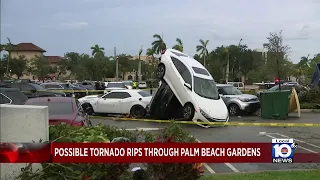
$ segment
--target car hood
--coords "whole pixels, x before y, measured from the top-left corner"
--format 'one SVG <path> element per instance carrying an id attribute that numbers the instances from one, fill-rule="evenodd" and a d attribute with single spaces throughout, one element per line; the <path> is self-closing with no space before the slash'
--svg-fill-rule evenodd
<path id="1" fill-rule="evenodd" d="M 88 99 L 97 98 L 101 96 L 102 95 L 88 95 L 90 96 L 86 96 L 84 97 L 79 99 L 79 100 L 82 99 Z"/>
<path id="2" fill-rule="evenodd" d="M 208 99 L 197 96 L 199 97 L 195 100 L 198 102 L 199 108 L 209 115 L 211 118 L 218 119 L 226 119 L 228 116 L 228 110 L 224 102 L 221 98 L 217 100 Z M 196 108 L 197 111 L 201 111 L 200 110 Z"/>
<path id="3" fill-rule="evenodd" d="M 257 99 L 257 96 L 249 94 L 242 94 L 242 95 L 238 97 L 242 98 L 246 98 L 251 100 L 256 99 Z"/>

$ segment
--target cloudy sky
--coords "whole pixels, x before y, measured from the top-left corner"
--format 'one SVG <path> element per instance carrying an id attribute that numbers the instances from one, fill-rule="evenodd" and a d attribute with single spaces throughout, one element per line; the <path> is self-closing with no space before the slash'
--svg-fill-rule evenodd
<path id="1" fill-rule="evenodd" d="M 62 56 L 66 52 L 74 51 L 84 53 L 90 53 L 90 47 L 97 44 L 105 48 L 107 55 L 113 55 L 113 47 L 117 47 L 117 53 L 137 54 L 141 46 L 145 49 L 151 47 L 152 35 L 156 33 L 162 34 L 168 46 L 173 46 L 177 37 L 183 40 L 186 53 L 192 55 L 196 52 L 195 48 L 201 38 L 209 41 L 209 48 L 214 48 L 221 45 L 238 44 L 239 40 L 243 39 L 242 43 L 246 43 L 251 48 L 261 48 L 270 32 L 283 30 L 285 41 L 291 48 L 291 61 L 298 62 L 301 56 L 313 55 L 320 52 L 319 44 L 320 36 L 320 0 L 196 0 L 64 0 L 1 0 L 1 43 L 5 43 L 8 36 L 13 43 L 31 42 L 47 50 L 47 55 L 57 55 Z"/>

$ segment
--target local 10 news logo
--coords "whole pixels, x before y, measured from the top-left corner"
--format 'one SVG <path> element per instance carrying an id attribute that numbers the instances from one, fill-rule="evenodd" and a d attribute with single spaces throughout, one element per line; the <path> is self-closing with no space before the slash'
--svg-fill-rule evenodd
<path id="1" fill-rule="evenodd" d="M 295 143 L 294 144 L 293 139 L 272 139 L 272 163 L 293 163 L 294 151 L 297 147 L 297 143 Z"/>

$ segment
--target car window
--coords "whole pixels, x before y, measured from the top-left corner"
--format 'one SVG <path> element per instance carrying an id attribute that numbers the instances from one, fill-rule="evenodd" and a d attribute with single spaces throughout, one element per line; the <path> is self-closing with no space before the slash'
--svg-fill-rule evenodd
<path id="1" fill-rule="evenodd" d="M 21 88 L 19 83 L 14 83 L 16 84 L 9 84 L 8 86 L 12 88 L 22 89 Z"/>
<path id="2" fill-rule="evenodd" d="M 5 104 L 12 103 L 12 100 L 8 97 L 1 93 L 0 94 L 0 104 Z"/>
<path id="3" fill-rule="evenodd" d="M 43 88 L 50 89 L 48 88 L 57 89 L 62 89 L 62 87 L 56 84 L 47 84 L 43 86 L 45 87 Z"/>
<path id="4" fill-rule="evenodd" d="M 192 67 L 192 69 L 193 69 L 195 73 L 209 76 L 209 72 L 208 74 L 207 70 L 200 68 L 196 67 Z"/>
<path id="5" fill-rule="evenodd" d="M 194 92 L 200 96 L 209 99 L 219 99 L 219 93 L 214 80 L 206 79 L 201 78 L 194 76 Z M 232 87 L 231 85 L 230 87 Z"/>
<path id="6" fill-rule="evenodd" d="M 179 60 L 173 57 L 171 57 L 175 66 L 182 77 L 186 83 L 190 84 L 192 87 L 192 77 L 190 72 L 184 64 Z"/>
<path id="7" fill-rule="evenodd" d="M 70 84 L 61 84 L 59 85 L 66 89 L 69 89 L 70 88 Z"/>
<path id="8" fill-rule="evenodd" d="M 186 68 L 183 63 L 179 60 L 173 57 L 171 57 L 172 60 L 176 68 L 181 75 L 186 69 Z"/>
<path id="9" fill-rule="evenodd" d="M 73 114 L 73 104 L 70 102 L 28 102 L 25 104 L 29 105 L 44 106 L 48 106 L 49 112 L 49 116 L 62 115 L 69 115 Z"/>
<path id="10" fill-rule="evenodd" d="M 147 97 L 152 96 L 151 94 L 145 91 L 139 91 L 138 94 L 139 94 L 143 97 Z"/>
<path id="11" fill-rule="evenodd" d="M 170 52 L 178 56 L 187 57 L 189 57 L 187 55 L 175 52 Z"/>
<path id="12" fill-rule="evenodd" d="M 226 95 L 241 95 L 242 94 L 241 91 L 240 91 L 236 88 L 232 86 L 224 86 L 226 87 L 222 87 L 222 88 Z"/>
<path id="13" fill-rule="evenodd" d="M 37 84 L 32 83 L 28 83 L 30 84 L 26 84 L 32 87 L 34 88 L 32 89 L 40 90 L 44 90 L 46 89 L 41 86 Z"/>
<path id="14" fill-rule="evenodd" d="M 132 96 L 128 93 L 126 92 L 112 92 L 104 96 L 104 98 L 111 99 L 124 99 Z"/>
<path id="15" fill-rule="evenodd" d="M 108 83 L 106 88 L 125 88 L 125 87 L 124 83 L 114 83 L 110 82 L 112 83 Z"/>
<path id="16" fill-rule="evenodd" d="M 21 84 L 21 90 L 24 91 L 29 91 L 34 90 L 36 89 L 32 86 L 28 84 Z"/>

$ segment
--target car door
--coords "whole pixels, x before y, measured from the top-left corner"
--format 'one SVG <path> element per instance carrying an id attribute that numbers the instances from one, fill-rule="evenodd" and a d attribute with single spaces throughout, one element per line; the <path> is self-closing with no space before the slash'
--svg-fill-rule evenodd
<path id="1" fill-rule="evenodd" d="M 177 76 L 174 72 L 171 76 L 171 83 L 174 83 L 176 84 L 172 84 L 172 86 L 175 88 L 171 89 L 175 92 L 175 94 L 182 105 L 186 102 L 189 97 L 188 96 L 188 91 L 191 91 L 186 87 L 184 85 L 185 82 L 189 84 L 192 88 L 192 79 L 191 74 L 188 69 L 179 59 L 172 57 L 171 58 L 175 67 L 180 75 L 181 76 Z M 176 83 L 174 82 L 178 82 L 180 83 Z"/>
<path id="2" fill-rule="evenodd" d="M 104 113 L 111 113 L 109 114 L 116 113 L 121 113 L 122 111 L 123 93 L 124 92 L 112 92 L 110 93 L 109 93 L 100 98 L 97 102 L 97 112 Z"/>

